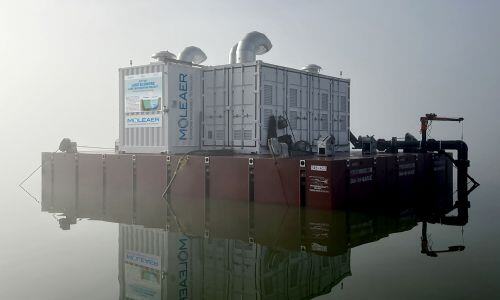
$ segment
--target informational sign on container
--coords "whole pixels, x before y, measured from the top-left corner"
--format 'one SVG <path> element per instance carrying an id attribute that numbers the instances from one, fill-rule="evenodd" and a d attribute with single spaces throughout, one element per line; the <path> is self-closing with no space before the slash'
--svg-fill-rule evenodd
<path id="1" fill-rule="evenodd" d="M 148 127 L 162 127 L 162 114 L 160 113 L 150 114 L 132 113 L 134 114 L 127 114 L 125 117 L 125 128 Z"/>
<path id="2" fill-rule="evenodd" d="M 128 75 L 124 77 L 124 95 L 125 121 L 126 128 L 139 127 L 161 127 L 162 123 L 162 108 L 163 86 L 163 76 L 162 72 L 158 72 L 154 73 Z"/>
<path id="3" fill-rule="evenodd" d="M 170 127 L 174 130 L 171 131 L 176 137 L 173 144 L 177 146 L 192 146 L 196 141 L 194 137 L 194 112 L 194 103 L 193 99 L 194 85 L 193 75 L 191 69 L 184 66 L 171 66 L 169 69 L 169 79 L 168 83 L 169 99 L 169 106 L 171 113 L 169 116 L 173 118 L 174 126 Z"/>
<path id="4" fill-rule="evenodd" d="M 132 251 L 125 251 L 125 262 L 124 266 L 125 276 L 125 297 L 128 299 L 139 299 L 144 300 L 146 299 L 161 300 L 161 260 L 159 256 L 150 255 Z"/>

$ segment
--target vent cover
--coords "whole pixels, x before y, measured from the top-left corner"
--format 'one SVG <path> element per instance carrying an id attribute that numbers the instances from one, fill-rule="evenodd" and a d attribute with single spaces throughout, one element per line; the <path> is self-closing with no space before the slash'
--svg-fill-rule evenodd
<path id="1" fill-rule="evenodd" d="M 288 104 L 292 107 L 297 107 L 298 105 L 298 99 L 297 94 L 298 96 L 298 90 L 294 88 L 291 88 L 289 91 L 290 96 L 289 94 L 290 104 Z"/>
<path id="2" fill-rule="evenodd" d="M 271 105 L 273 104 L 272 93 L 272 86 L 270 85 L 264 85 L 264 103 L 262 104 L 267 105 Z"/>

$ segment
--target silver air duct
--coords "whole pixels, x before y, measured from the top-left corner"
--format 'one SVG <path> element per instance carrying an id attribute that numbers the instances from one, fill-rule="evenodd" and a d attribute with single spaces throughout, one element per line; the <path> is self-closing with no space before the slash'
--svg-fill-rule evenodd
<path id="1" fill-rule="evenodd" d="M 165 51 L 160 51 L 151 56 L 153 57 L 152 58 L 157 60 L 157 61 L 165 63 L 169 61 L 175 60 L 176 58 L 175 54 L 172 53 L 168 51 L 164 50 Z"/>
<path id="2" fill-rule="evenodd" d="M 259 32 L 254 31 L 245 35 L 245 36 L 238 44 L 236 53 L 236 57 L 237 63 L 243 63 L 254 62 L 256 59 L 256 55 L 261 55 L 267 52 L 272 48 L 272 44 L 270 40 L 263 34 Z"/>
<path id="3" fill-rule="evenodd" d="M 238 45 L 238 43 L 236 43 L 231 49 L 229 55 L 229 63 L 231 64 L 235 64 L 236 62 L 236 52 Z"/>
<path id="4" fill-rule="evenodd" d="M 322 67 L 318 65 L 314 64 L 311 64 L 307 65 L 300 70 L 303 70 L 312 73 L 318 74 L 321 71 Z"/>
<path id="5" fill-rule="evenodd" d="M 200 64 L 206 60 L 207 58 L 206 54 L 199 48 L 194 46 L 189 46 L 187 47 L 178 54 L 178 60 L 191 63 L 194 64 Z"/>

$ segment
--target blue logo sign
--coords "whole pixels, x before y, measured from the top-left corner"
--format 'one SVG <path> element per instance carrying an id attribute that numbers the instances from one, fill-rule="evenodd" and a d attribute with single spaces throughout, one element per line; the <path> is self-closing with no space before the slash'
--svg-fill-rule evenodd
<path id="1" fill-rule="evenodd" d="M 188 106 L 188 75 L 180 72 L 179 77 L 179 109 L 180 111 L 177 123 L 179 130 L 178 134 L 179 140 L 187 140 L 186 135 L 189 127 L 188 112 L 189 107 Z"/>

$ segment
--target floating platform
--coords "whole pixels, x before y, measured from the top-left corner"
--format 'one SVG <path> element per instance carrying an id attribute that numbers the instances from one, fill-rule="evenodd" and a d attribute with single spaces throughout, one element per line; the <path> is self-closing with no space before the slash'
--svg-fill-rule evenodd
<path id="1" fill-rule="evenodd" d="M 405 153 L 389 154 L 385 153 L 369 156 L 353 153 L 348 156 L 325 157 L 309 156 L 282 158 L 260 155 L 223 155 L 219 156 L 183 155 L 69 153 L 42 153 L 42 198 L 51 200 L 41 203 L 50 207 L 53 201 L 67 202 L 64 198 L 72 197 L 82 209 L 97 202 L 117 212 L 127 213 L 141 200 L 144 210 L 154 210 L 165 204 L 163 193 L 167 199 L 181 199 L 187 203 L 199 202 L 203 203 L 210 199 L 225 201 L 236 201 L 280 204 L 329 210 L 351 208 L 366 209 L 409 206 L 422 201 L 429 201 L 428 195 L 435 195 L 441 199 L 446 198 L 452 201 L 453 169 L 451 161 L 444 155 L 433 153 Z"/>

